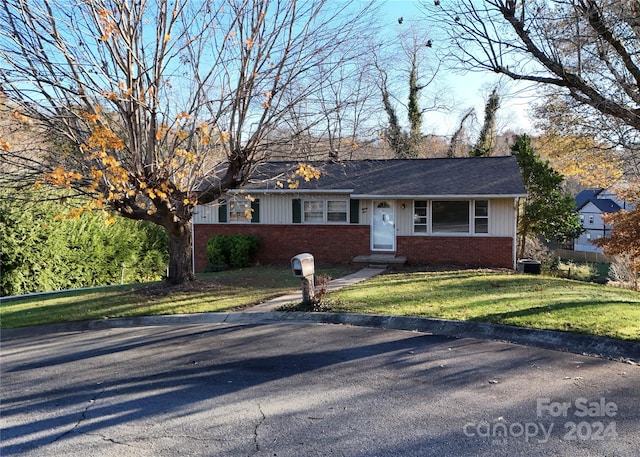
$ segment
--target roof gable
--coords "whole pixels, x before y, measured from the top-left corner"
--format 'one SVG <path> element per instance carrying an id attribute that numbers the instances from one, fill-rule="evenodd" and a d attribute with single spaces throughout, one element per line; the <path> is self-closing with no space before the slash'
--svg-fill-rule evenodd
<path id="1" fill-rule="evenodd" d="M 610 199 L 604 199 L 594 198 L 589 201 L 600 211 L 604 213 L 611 213 L 618 212 L 621 208 L 617 203 Z"/>
<path id="2" fill-rule="evenodd" d="M 524 196 L 526 192 L 516 159 L 510 155 L 505 157 L 418 159 L 401 159 L 330 162 L 314 162 L 310 164 L 321 170 L 320 178 L 307 181 L 298 177 L 299 187 L 294 191 L 347 191 L 356 197 L 425 196 Z M 279 176 L 289 176 L 291 172 L 299 164 L 292 162 L 268 162 L 258 168 L 246 188 L 255 190 L 274 191 L 279 189 L 273 178 Z"/>
<path id="3" fill-rule="evenodd" d="M 605 189 L 599 188 L 601 189 L 587 189 L 580 192 L 576 197 L 576 207 L 578 211 L 584 210 L 591 203 L 599 212 L 606 213 L 611 213 L 618 212 L 622 207 L 615 201 L 613 199 L 600 197 L 601 195 L 605 196 Z"/>
<path id="4" fill-rule="evenodd" d="M 580 209 L 581 208 L 592 199 L 596 198 L 597 196 L 603 189 L 585 189 L 577 194 L 575 198 L 576 204 L 576 208 Z"/>

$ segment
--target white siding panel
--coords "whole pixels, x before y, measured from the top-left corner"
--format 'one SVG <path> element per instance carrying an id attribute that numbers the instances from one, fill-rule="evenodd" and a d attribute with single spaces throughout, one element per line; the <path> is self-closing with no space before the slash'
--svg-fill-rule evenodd
<path id="1" fill-rule="evenodd" d="M 218 222 L 218 204 L 208 204 L 206 205 L 197 205 L 194 209 L 193 224 L 213 224 Z"/>
<path id="2" fill-rule="evenodd" d="M 371 214 L 373 210 L 373 205 L 371 200 L 360 199 L 360 208 L 359 225 L 370 225 L 371 219 Z"/>
<path id="3" fill-rule="evenodd" d="M 413 229 L 413 200 L 399 200 L 395 202 L 396 206 L 396 231 L 397 235 L 402 236 L 407 236 L 412 235 Z"/>
<path id="4" fill-rule="evenodd" d="M 252 193 L 253 197 L 260 200 L 260 223 L 265 224 L 292 224 L 292 200 L 296 198 L 308 200 L 343 199 L 348 201 L 351 196 L 344 194 L 314 194 L 310 195 L 290 194 L 266 194 Z M 213 224 L 218 223 L 218 204 L 196 205 L 193 221 L 194 224 Z M 361 211 L 360 217 L 362 220 L 363 216 Z"/>
<path id="5" fill-rule="evenodd" d="M 490 200 L 490 207 L 489 211 L 490 217 L 490 235 L 495 236 L 513 237 L 515 234 L 515 204 L 514 199 L 497 199 L 495 200 Z"/>
<path id="6" fill-rule="evenodd" d="M 293 198 L 312 199 L 349 199 L 349 195 L 319 194 L 306 197 L 296 194 L 255 194 L 254 197 L 260 199 L 260 221 L 264 224 L 292 224 L 292 202 Z M 498 199 L 490 201 L 490 236 L 514 236 L 515 230 L 514 199 Z M 401 236 L 411 235 L 413 231 L 413 202 L 409 200 L 396 201 L 396 220 L 397 234 Z M 195 206 L 193 224 L 213 224 L 218 223 L 218 204 L 213 204 Z M 361 199 L 360 204 L 359 225 L 370 225 L 373 208 L 371 200 Z M 403 203 L 406 208 L 401 208 Z"/>
<path id="7" fill-rule="evenodd" d="M 292 224 L 292 199 L 296 197 L 289 195 L 282 195 L 266 194 L 264 195 L 260 195 L 261 223 L 268 224 Z"/>

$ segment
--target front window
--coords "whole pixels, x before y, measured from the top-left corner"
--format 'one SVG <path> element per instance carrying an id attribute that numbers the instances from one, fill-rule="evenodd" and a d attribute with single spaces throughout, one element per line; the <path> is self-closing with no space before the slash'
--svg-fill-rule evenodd
<path id="1" fill-rule="evenodd" d="M 324 218 L 323 205 L 323 201 L 304 201 L 304 222 L 323 222 Z"/>
<path id="2" fill-rule="evenodd" d="M 231 200 L 229 203 L 229 222 L 247 222 L 251 221 L 251 203 L 247 200 L 241 199 L 243 200 Z"/>
<path id="3" fill-rule="evenodd" d="M 347 204 L 347 200 L 305 200 L 303 204 L 303 220 L 307 223 L 318 223 L 329 222 L 334 223 L 347 222 L 348 215 Z"/>
<path id="4" fill-rule="evenodd" d="M 339 200 L 335 201 L 329 200 L 327 203 L 327 222 L 346 222 L 347 218 L 347 202 L 344 200 Z"/>
<path id="5" fill-rule="evenodd" d="M 432 232 L 437 233 L 469 233 L 469 201 L 432 201 Z"/>

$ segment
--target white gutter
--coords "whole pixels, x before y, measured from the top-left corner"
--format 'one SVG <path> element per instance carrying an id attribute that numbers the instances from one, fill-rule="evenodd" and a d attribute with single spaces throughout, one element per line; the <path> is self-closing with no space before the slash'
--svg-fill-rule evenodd
<path id="1" fill-rule="evenodd" d="M 428 195 L 406 194 L 359 194 L 353 193 L 355 189 L 306 189 L 302 188 L 290 189 L 285 188 L 281 189 L 245 189 L 238 190 L 230 190 L 226 193 L 239 195 L 244 194 L 345 194 L 349 194 L 351 198 L 366 199 L 401 199 L 405 200 L 410 199 L 470 199 L 470 198 L 477 199 L 482 198 L 486 199 L 505 198 L 525 198 L 527 194 L 455 194 L 451 195 L 435 194 Z"/>
<path id="2" fill-rule="evenodd" d="M 442 200 L 465 199 L 482 199 L 511 198 L 522 198 L 526 197 L 526 194 L 474 194 L 444 195 L 440 194 L 432 195 L 421 195 L 411 194 L 397 195 L 359 194 L 352 194 L 351 198 L 368 199 L 374 199 L 378 200 L 383 199 L 421 199 L 430 200 L 437 199 Z"/>
<path id="3" fill-rule="evenodd" d="M 303 189 L 299 188 L 291 189 L 284 189 L 252 189 L 230 190 L 226 193 L 240 195 L 245 194 L 249 195 L 256 194 L 347 194 L 351 195 L 355 189 L 329 189 L 325 190 L 317 189 Z"/>

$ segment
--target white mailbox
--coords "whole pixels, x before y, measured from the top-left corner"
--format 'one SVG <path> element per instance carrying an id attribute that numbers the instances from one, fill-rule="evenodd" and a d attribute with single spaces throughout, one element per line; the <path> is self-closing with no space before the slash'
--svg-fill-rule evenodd
<path id="1" fill-rule="evenodd" d="M 313 276 L 315 272 L 314 261 L 314 256 L 308 253 L 303 253 L 293 257 L 291 260 L 291 265 L 294 277 L 306 277 Z"/>

